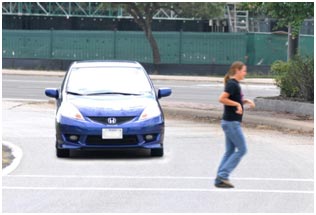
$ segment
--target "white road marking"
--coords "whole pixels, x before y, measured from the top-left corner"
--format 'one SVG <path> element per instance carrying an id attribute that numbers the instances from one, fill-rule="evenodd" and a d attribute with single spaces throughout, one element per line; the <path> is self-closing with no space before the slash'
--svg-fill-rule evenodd
<path id="1" fill-rule="evenodd" d="M 248 193 L 281 193 L 302 194 L 314 194 L 314 191 L 300 190 L 273 190 L 251 189 L 207 189 L 185 188 L 140 188 L 118 187 L 114 188 L 110 187 L 27 187 L 3 186 L 2 189 L 5 190 L 43 190 L 48 191 L 46 190 L 61 191 L 148 191 L 155 192 L 153 191 L 164 192 L 225 192 Z"/>
<path id="2" fill-rule="evenodd" d="M 89 178 L 120 179 L 173 179 L 177 180 L 182 179 L 197 180 L 209 180 L 216 179 L 213 177 L 209 177 L 187 176 L 127 176 L 111 175 L 105 176 L 99 175 L 8 175 L 5 177 L 16 178 L 68 178 Z M 252 181 L 286 181 L 305 182 L 314 182 L 314 179 L 294 178 L 259 178 L 249 177 L 241 178 L 235 177 L 237 178 L 231 178 L 231 180 Z"/>

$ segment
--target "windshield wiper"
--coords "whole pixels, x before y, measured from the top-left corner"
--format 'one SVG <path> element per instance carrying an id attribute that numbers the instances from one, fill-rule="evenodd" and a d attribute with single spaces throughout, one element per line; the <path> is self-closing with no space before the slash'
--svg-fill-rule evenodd
<path id="1" fill-rule="evenodd" d="M 131 93 L 119 92 L 94 92 L 96 93 L 92 93 L 84 94 L 88 96 L 93 95 L 109 95 L 113 94 L 124 95 L 133 95 L 137 96 L 142 94 Z"/>
<path id="2" fill-rule="evenodd" d="M 76 95 L 83 96 L 85 94 L 76 93 L 78 92 L 67 91 L 67 94 Z"/>

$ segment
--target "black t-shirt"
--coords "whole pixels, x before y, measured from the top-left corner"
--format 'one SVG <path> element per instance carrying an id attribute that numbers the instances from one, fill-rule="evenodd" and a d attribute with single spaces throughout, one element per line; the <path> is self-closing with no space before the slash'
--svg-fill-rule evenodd
<path id="1" fill-rule="evenodd" d="M 234 101 L 240 103 L 243 109 L 243 104 L 242 99 L 243 101 L 243 95 L 238 81 L 234 79 L 229 79 L 225 86 L 225 92 L 229 93 L 229 99 Z M 237 121 L 241 122 L 242 120 L 242 115 L 236 113 L 237 107 L 224 105 L 224 109 L 223 120 L 230 121 Z"/>

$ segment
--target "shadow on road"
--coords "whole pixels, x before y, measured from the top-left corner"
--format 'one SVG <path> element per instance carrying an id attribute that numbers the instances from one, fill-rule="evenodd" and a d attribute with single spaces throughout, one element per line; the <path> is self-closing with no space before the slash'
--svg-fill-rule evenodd
<path id="1" fill-rule="evenodd" d="M 112 159 L 110 160 L 121 159 L 158 159 L 160 158 L 155 158 L 150 156 L 150 150 L 143 149 L 139 150 L 134 150 L 130 149 L 128 150 L 124 149 L 126 150 L 93 150 L 85 151 L 73 150 L 70 152 L 70 156 L 69 159 Z"/>

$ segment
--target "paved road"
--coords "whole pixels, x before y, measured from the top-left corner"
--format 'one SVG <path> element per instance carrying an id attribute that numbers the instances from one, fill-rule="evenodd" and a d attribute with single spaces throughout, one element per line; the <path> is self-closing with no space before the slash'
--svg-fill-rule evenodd
<path id="1" fill-rule="evenodd" d="M 224 136 L 218 124 L 205 124 L 167 119 L 166 126 L 165 143 L 166 155 L 162 158 L 150 158 L 148 151 L 134 152 L 98 153 L 73 153 L 70 159 L 59 159 L 55 158 L 54 141 L 54 109 L 47 104 L 43 105 L 23 105 L 19 103 L 3 102 L 3 140 L 11 142 L 19 146 L 23 151 L 23 158 L 18 168 L 8 176 L 3 176 L 2 191 L 2 207 L 4 212 L 108 212 L 224 212 L 228 213 L 235 212 L 305 212 L 312 213 L 314 209 L 314 186 L 313 137 L 303 136 L 296 134 L 286 134 L 276 131 L 245 129 L 249 147 L 249 152 L 231 178 L 237 188 L 230 190 L 221 190 L 213 187 L 213 177 L 224 149 Z"/>
<path id="2" fill-rule="evenodd" d="M 223 85 L 219 83 L 198 82 L 186 81 L 177 81 L 155 80 L 154 83 L 155 87 L 171 87 L 173 91 L 172 97 L 164 98 L 163 101 L 187 102 L 196 103 L 213 104 L 221 106 L 218 102 L 218 97 L 223 89 Z M 30 76 L 12 75 L 3 75 L 3 98 L 11 98 L 34 99 L 43 99 L 47 100 L 47 98 L 44 94 L 44 89 L 50 87 L 60 87 L 62 79 L 61 77 Z M 246 97 L 252 99 L 259 96 L 275 96 L 279 95 L 279 89 L 273 85 L 258 85 L 248 84 L 246 85 L 242 85 L 243 90 Z"/>

